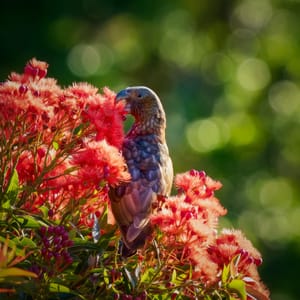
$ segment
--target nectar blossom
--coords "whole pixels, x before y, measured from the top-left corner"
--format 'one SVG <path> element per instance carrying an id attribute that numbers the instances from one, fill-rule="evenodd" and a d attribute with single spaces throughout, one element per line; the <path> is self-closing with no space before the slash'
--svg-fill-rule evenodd
<path id="1" fill-rule="evenodd" d="M 60 88 L 54 79 L 46 77 L 48 64 L 32 58 L 26 65 L 23 74 L 12 73 L 7 81 L 0 85 L 0 114 L 1 154 L 9 151 L 10 155 L 4 157 L 1 161 L 1 168 L 6 174 L 0 178 L 3 193 L 7 188 L 16 169 L 23 192 L 19 196 L 18 202 L 24 209 L 37 213 L 43 205 L 52 211 L 51 215 L 53 219 L 61 218 L 65 214 L 74 214 L 74 208 L 81 210 L 79 206 L 91 203 L 94 211 L 96 202 L 99 206 L 97 211 L 103 211 L 107 203 L 107 198 L 99 188 L 107 183 L 114 185 L 130 179 L 124 160 L 119 151 L 123 140 L 123 118 L 125 114 L 123 104 L 116 104 L 114 100 L 116 94 L 107 88 L 103 88 L 103 94 L 98 93 L 98 89 L 86 83 L 77 83 L 65 89 Z"/>

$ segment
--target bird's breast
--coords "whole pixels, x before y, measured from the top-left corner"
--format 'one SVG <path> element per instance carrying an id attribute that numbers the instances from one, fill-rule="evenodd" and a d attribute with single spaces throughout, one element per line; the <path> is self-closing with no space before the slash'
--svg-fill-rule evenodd
<path id="1" fill-rule="evenodd" d="M 137 136 L 134 140 L 130 139 L 125 139 L 123 146 L 123 154 L 125 159 L 133 182 L 139 180 L 144 186 L 148 186 L 152 188 L 155 193 L 157 193 L 159 189 L 157 182 L 162 178 L 161 169 L 162 145 L 156 135 L 147 135 L 145 136 Z"/>

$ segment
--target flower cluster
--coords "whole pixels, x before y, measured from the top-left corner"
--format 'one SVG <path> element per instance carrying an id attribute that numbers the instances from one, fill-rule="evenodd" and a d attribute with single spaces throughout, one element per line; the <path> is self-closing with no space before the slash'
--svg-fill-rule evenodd
<path id="1" fill-rule="evenodd" d="M 172 269 L 176 268 L 184 270 L 183 266 L 192 266 L 192 273 L 189 269 L 189 275 L 185 274 L 184 278 L 193 281 L 200 282 L 206 290 L 216 286 L 225 285 L 229 282 L 222 282 L 222 273 L 225 267 L 234 262 L 234 271 L 231 267 L 231 279 L 239 279 L 243 280 L 249 290 L 255 290 L 267 297 L 268 293 L 259 278 L 256 267 L 263 262 L 259 253 L 252 245 L 250 241 L 246 239 L 240 231 L 236 230 L 230 230 L 224 229 L 218 236 L 217 229 L 219 216 L 226 214 L 226 210 L 221 205 L 218 199 L 214 196 L 214 192 L 222 186 L 220 182 L 213 180 L 202 171 L 190 170 L 192 171 L 177 175 L 175 179 L 175 184 L 178 189 L 178 195 L 161 199 L 151 218 L 152 224 L 156 226 L 158 230 L 162 234 L 158 234 L 158 243 L 162 260 L 167 261 L 165 273 L 172 274 Z M 197 288 L 189 286 L 183 294 L 190 297 L 196 292 Z"/>
<path id="2" fill-rule="evenodd" d="M 260 280 L 257 268 L 262 262 L 261 255 L 239 230 L 225 229 L 218 231 L 218 218 L 226 214 L 226 210 L 215 196 L 215 192 L 222 187 L 221 183 L 212 179 L 202 171 L 193 170 L 176 176 L 175 182 L 178 192 L 175 196 L 161 197 L 154 203 L 151 219 L 156 237 L 152 244 L 150 236 L 144 248 L 136 255 L 124 260 L 120 259 L 118 252 L 119 233 L 111 218 L 108 196 L 109 186 L 116 186 L 131 179 L 120 150 L 123 140 L 122 124 L 125 112 L 123 104 L 115 102 L 115 93 L 104 87 L 102 94 L 98 93 L 98 89 L 86 83 L 78 83 L 64 89 L 58 86 L 55 80 L 46 77 L 48 64 L 33 59 L 25 66 L 23 74 L 12 73 L 7 81 L 0 84 L 0 240 L 6 240 L 4 247 L 0 249 L 1 296 L 10 296 L 19 292 L 27 298 L 46 299 L 50 290 L 52 299 L 76 298 L 93 299 L 222 299 L 254 299 L 269 300 L 269 294 Z M 8 252 L 8 244 L 12 251 Z M 34 284 L 29 283 L 35 278 Z"/>
<path id="3" fill-rule="evenodd" d="M 29 212 L 39 213 L 43 205 L 51 210 L 53 219 L 60 219 L 64 215 L 73 215 L 74 219 L 79 219 L 80 224 L 92 226 L 85 213 L 81 213 L 80 206 L 84 205 L 92 213 L 101 213 L 107 201 L 107 195 L 102 188 L 107 184 L 115 185 L 130 178 L 124 160 L 119 151 L 123 140 L 123 128 L 124 108 L 122 103 L 114 103 L 115 93 L 106 88 L 99 94 L 98 89 L 86 83 L 79 83 L 65 89 L 60 88 L 54 79 L 46 78 L 48 64 L 32 58 L 25 67 L 23 74 L 12 73 L 8 80 L 0 85 L 0 153 L 10 153 L 0 160 L 1 168 L 4 172 L 0 176 L 1 193 L 6 194 L 16 170 L 22 188 L 16 204 Z"/>
<path id="4" fill-rule="evenodd" d="M 64 226 L 51 226 L 47 227 L 43 226 L 40 228 L 41 242 L 42 240 L 41 254 L 43 259 L 50 264 L 55 263 L 53 264 L 59 265 L 63 263 L 68 264 L 72 263 L 73 260 L 71 256 L 68 251 L 68 248 L 73 245 L 73 241 L 69 239 L 69 235 Z"/>
<path id="5" fill-rule="evenodd" d="M 41 281 L 46 273 L 48 277 L 52 277 L 56 276 L 73 263 L 73 259 L 69 251 L 69 247 L 73 246 L 73 241 L 69 237 L 68 231 L 62 226 L 42 226 L 39 230 L 40 242 L 39 240 L 38 246 L 40 250 L 40 256 L 35 263 L 32 263 L 28 270 L 35 273 Z"/>

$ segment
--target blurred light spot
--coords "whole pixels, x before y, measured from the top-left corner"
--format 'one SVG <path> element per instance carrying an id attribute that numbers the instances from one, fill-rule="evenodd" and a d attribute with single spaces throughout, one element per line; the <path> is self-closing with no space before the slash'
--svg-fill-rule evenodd
<path id="1" fill-rule="evenodd" d="M 162 27 L 163 31 L 167 32 L 170 31 L 179 31 L 177 30 L 186 31 L 193 31 L 194 26 L 193 22 L 193 18 L 191 17 L 190 12 L 182 9 L 176 9 L 178 10 L 173 10 L 165 16 L 164 21 L 163 19 Z"/>
<path id="2" fill-rule="evenodd" d="M 240 29 L 241 28 L 234 30 L 234 31 L 229 37 L 227 41 L 227 45 L 231 54 L 232 57 L 236 56 L 236 54 L 240 54 L 248 56 L 255 56 L 255 55 L 258 51 L 260 47 L 259 40 L 258 42 L 257 36 L 252 30 L 246 29 Z"/>
<path id="3" fill-rule="evenodd" d="M 114 55 L 111 49 L 104 44 L 100 44 L 95 44 L 95 48 L 97 49 L 100 59 L 100 62 L 98 70 L 97 69 L 97 74 L 104 74 L 111 71 L 111 68 L 115 60 L 115 59 Z"/>
<path id="4" fill-rule="evenodd" d="M 298 58 L 299 57 L 295 55 L 294 57 L 289 59 L 289 61 L 287 65 L 287 70 L 290 75 L 291 73 L 291 77 L 295 77 L 300 78 L 300 62 Z"/>
<path id="5" fill-rule="evenodd" d="M 90 45 L 83 44 L 79 44 L 74 47 L 73 47 L 69 53 L 67 60 L 68 66 L 72 72 L 76 75 L 80 77 L 87 77 L 92 75 L 96 73 L 100 65 L 100 56 L 97 50 L 94 46 Z"/>
<path id="6" fill-rule="evenodd" d="M 210 83 L 213 84 L 218 84 L 230 80 L 233 74 L 233 71 L 234 65 L 231 59 L 227 56 L 222 53 L 214 53 L 207 56 L 203 57 L 201 67 L 204 78 Z"/>
<path id="7" fill-rule="evenodd" d="M 278 7 L 271 20 L 265 35 L 263 43 L 264 43 L 264 49 L 268 60 L 271 65 L 275 67 L 280 67 L 285 66 L 289 71 L 294 67 L 299 68 L 299 46 L 298 39 L 294 38 L 298 35 L 298 24 L 299 16 L 295 10 L 280 9 Z M 293 64 L 294 61 L 297 64 Z"/>
<path id="8" fill-rule="evenodd" d="M 245 228 L 246 231 L 253 232 L 262 239 L 266 241 L 271 243 L 275 242 L 278 244 L 283 244 L 287 242 L 291 239 L 291 228 L 288 219 L 285 214 L 278 211 L 274 213 L 270 213 L 263 211 L 244 211 L 240 216 L 238 220 L 238 224 L 240 228 Z"/>
<path id="9" fill-rule="evenodd" d="M 114 45 L 114 49 L 116 53 L 116 57 L 118 65 L 126 71 L 132 71 L 138 68 L 143 62 L 145 58 L 145 54 L 143 49 L 142 48 L 142 44 L 138 41 L 138 37 L 134 37 L 129 33 L 119 38 L 118 42 Z"/>
<path id="10" fill-rule="evenodd" d="M 288 169 L 289 167 L 289 165 L 293 165 L 293 167 L 298 168 L 300 167 L 300 157 L 299 153 L 300 145 L 299 141 L 295 140 L 291 140 L 285 144 L 281 152 L 282 155 L 284 159 L 284 162 L 288 162 L 289 163 L 285 165 L 285 168 Z M 298 136 L 299 136 L 299 132 L 298 131 Z M 295 137 L 297 138 L 300 139 L 298 138 L 300 137 Z"/>
<path id="11" fill-rule="evenodd" d="M 258 207 L 260 202 L 259 197 L 261 186 L 261 182 L 263 182 L 266 180 L 270 179 L 270 175 L 267 173 L 263 173 L 265 172 L 257 171 L 259 172 L 253 174 L 246 179 L 244 191 L 247 202 L 251 203 L 252 208 L 253 207 Z"/>
<path id="12" fill-rule="evenodd" d="M 229 85 L 225 87 L 225 95 L 224 100 L 230 107 L 231 108 L 241 110 L 247 110 L 253 103 L 256 99 L 252 94 L 253 93 L 249 93 L 243 89 L 242 89 L 238 86 L 234 84 L 235 85 Z"/>
<path id="13" fill-rule="evenodd" d="M 289 216 L 289 220 L 292 233 L 294 235 L 299 237 L 300 235 L 300 230 L 299 232 L 300 224 L 300 207 L 295 207 L 290 211 Z"/>
<path id="14" fill-rule="evenodd" d="M 257 126 L 256 121 L 253 117 L 244 113 L 237 113 L 230 115 L 227 119 L 227 123 L 230 129 L 230 142 L 235 145 L 238 146 L 247 145 L 256 142 L 257 139 L 258 141 L 259 135 L 259 130 Z"/>
<path id="15" fill-rule="evenodd" d="M 182 67 L 188 66 L 193 64 L 193 60 L 195 55 L 194 40 L 193 36 L 187 32 L 185 33 L 181 32 L 179 33 L 175 31 L 168 31 L 164 36 L 161 41 L 159 50 L 162 57 L 166 60 L 174 62 L 178 65 Z"/>
<path id="16" fill-rule="evenodd" d="M 255 219 L 256 221 L 256 228 L 259 236 L 263 239 L 270 242 L 275 241 L 279 243 L 285 243 L 291 238 L 290 233 L 290 226 L 288 218 L 285 214 L 278 210 L 277 212 L 273 214 L 259 213 Z"/>
<path id="17" fill-rule="evenodd" d="M 252 204 L 253 210 L 247 210 L 241 214 L 238 220 L 240 226 L 247 229 L 247 231 L 253 232 L 262 239 L 271 243 L 276 242 L 277 246 L 286 243 L 300 235 L 299 229 L 300 223 L 300 208 L 295 206 L 297 202 L 295 190 L 291 183 L 288 179 L 281 177 L 274 178 L 270 176 L 270 174 L 260 172 L 249 178 L 247 180 L 245 188 L 247 200 Z"/>
<path id="18" fill-rule="evenodd" d="M 269 82 L 271 78 L 270 72 L 267 64 L 262 60 L 261 60 L 254 58 L 249 58 L 242 62 L 238 68 L 237 73 L 237 78 L 241 86 L 246 89 L 250 91 L 254 91 L 259 90 L 265 87 Z"/>
<path id="19" fill-rule="evenodd" d="M 289 208 L 291 206 L 293 199 L 293 190 L 290 184 L 287 179 L 281 178 L 273 178 L 275 179 L 270 179 L 263 182 L 261 186 L 259 197 L 261 204 L 266 207 L 279 209 L 281 210 Z"/>
<path id="20" fill-rule="evenodd" d="M 198 47 L 198 40 L 194 28 L 193 19 L 188 11 L 182 10 L 176 10 L 166 15 L 163 21 L 161 29 L 159 49 L 160 56 L 165 60 L 175 63 L 180 67 L 193 67 L 195 64 L 203 54 L 203 44 L 202 48 Z"/>
<path id="21" fill-rule="evenodd" d="M 269 95 L 269 102 L 271 106 L 277 113 L 288 116 L 292 115 L 294 112 L 300 108 L 300 90 L 296 84 L 292 82 L 288 81 L 282 81 L 277 83 L 276 83 L 270 88 Z"/>
<path id="22" fill-rule="evenodd" d="M 184 130 L 184 128 L 186 121 L 183 117 L 182 114 L 177 113 L 173 113 L 168 115 L 167 125 L 167 129 L 166 131 L 168 139 L 168 142 L 176 147 L 179 147 L 177 146 L 183 142 L 179 139 L 178 140 L 178 135 L 182 135 Z"/>
<path id="23" fill-rule="evenodd" d="M 145 41 L 145 38 L 142 34 L 140 28 L 141 24 L 134 18 L 133 18 L 128 14 L 117 14 L 108 20 L 105 24 L 103 31 L 106 42 L 112 50 L 114 54 L 115 64 L 125 73 L 133 71 L 140 67 L 143 63 L 145 58 L 146 52 L 144 48 L 149 45 L 148 40 Z"/>
<path id="24" fill-rule="evenodd" d="M 195 121 L 189 124 L 186 129 L 186 135 L 188 142 L 192 149 L 198 152 L 209 152 L 219 148 L 226 144 L 229 138 L 227 126 L 223 119 L 217 118 L 209 118 Z"/>
<path id="25" fill-rule="evenodd" d="M 285 8 L 276 7 L 276 9 L 273 14 L 269 24 L 268 25 L 268 31 L 265 33 L 269 33 L 272 35 L 277 34 L 281 36 L 286 36 L 290 37 L 293 33 L 293 28 L 296 28 L 296 25 L 298 21 L 299 15 L 298 17 L 297 11 L 284 9 Z"/>
<path id="26" fill-rule="evenodd" d="M 175 10 L 166 15 L 162 23 L 160 36 L 159 53 L 163 60 L 173 63 L 182 68 L 191 68 L 189 69 L 197 68 L 201 62 L 204 55 L 209 52 L 212 52 L 214 47 L 214 43 L 211 37 L 204 31 L 198 31 L 195 26 L 193 17 L 191 17 L 191 12 L 183 10 Z"/>
<path id="27" fill-rule="evenodd" d="M 272 15 L 272 7 L 268 0 L 247 0 L 240 3 L 236 8 L 234 12 L 234 17 L 241 23 L 245 26 L 249 28 L 255 29 L 257 30 L 263 27 L 271 19 Z"/>
<path id="28" fill-rule="evenodd" d="M 265 39 L 264 48 L 264 49 L 267 55 L 268 59 L 272 65 L 276 65 L 280 66 L 284 63 L 285 63 L 289 62 L 292 57 L 296 58 L 298 53 L 297 46 L 295 45 L 295 41 L 292 36 L 291 38 L 288 33 L 278 34 L 280 33 L 274 33 L 276 34 L 266 35 Z"/>

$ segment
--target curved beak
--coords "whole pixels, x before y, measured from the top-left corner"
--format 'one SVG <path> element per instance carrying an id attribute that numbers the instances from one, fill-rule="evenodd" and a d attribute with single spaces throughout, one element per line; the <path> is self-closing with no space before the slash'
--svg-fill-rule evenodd
<path id="1" fill-rule="evenodd" d="M 117 102 L 124 100 L 127 100 L 130 96 L 130 94 L 128 90 L 126 89 L 125 89 L 121 90 L 121 91 L 117 93 L 115 100 Z"/>
<path id="2" fill-rule="evenodd" d="M 116 96 L 115 101 L 117 103 L 121 101 L 125 100 L 125 109 L 126 113 L 130 113 L 131 111 L 131 106 L 130 101 L 126 101 L 130 99 L 131 95 L 130 90 L 126 89 L 124 89 L 119 92 L 118 92 Z"/>

